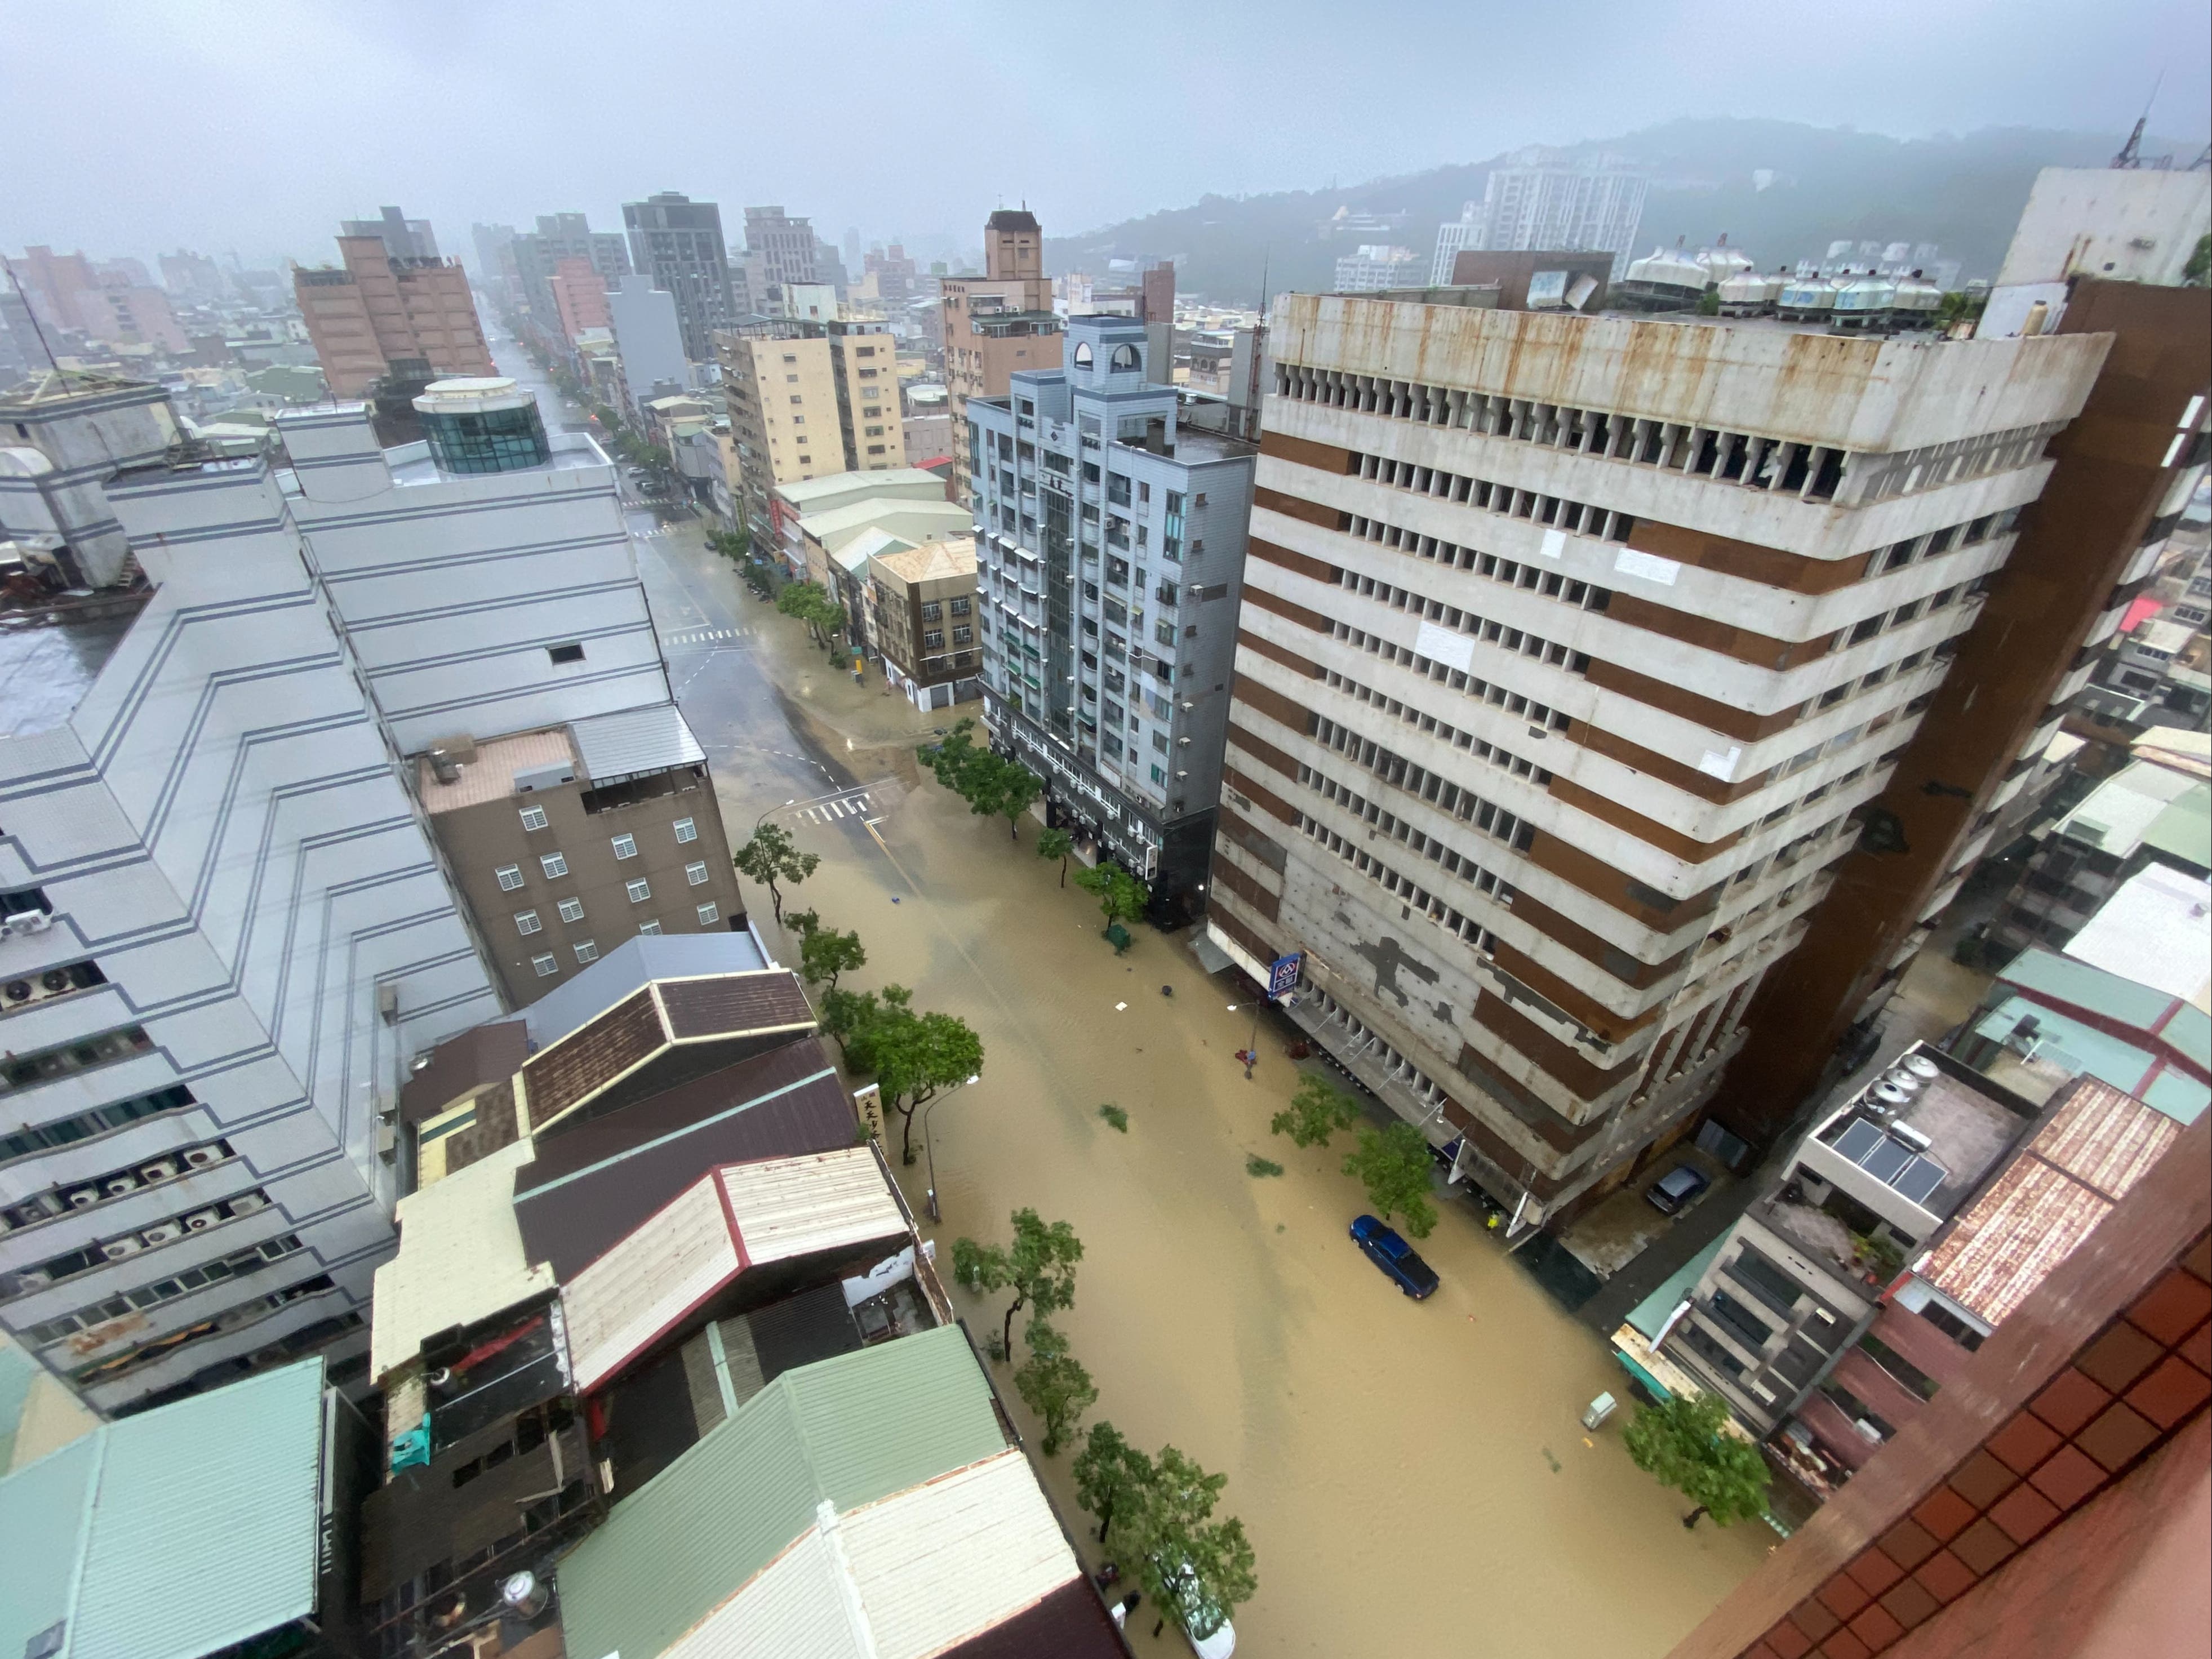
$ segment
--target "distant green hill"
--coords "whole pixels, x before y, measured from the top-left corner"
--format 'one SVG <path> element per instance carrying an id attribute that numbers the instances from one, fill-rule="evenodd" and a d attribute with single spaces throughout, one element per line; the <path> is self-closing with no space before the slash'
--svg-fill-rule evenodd
<path id="1" fill-rule="evenodd" d="M 2037 171 L 2046 166 L 2100 167 L 2107 162 L 2124 136 L 2010 128 L 1917 141 L 1765 119 L 1686 119 L 1549 152 L 1565 157 L 1617 155 L 1653 177 L 1639 235 L 1647 247 L 1684 239 L 1693 247 L 1724 232 L 1763 268 L 1822 254 L 1837 238 L 1935 242 L 1970 276 L 1994 276 Z M 1173 258 L 1180 287 L 1224 302 L 1257 301 L 1265 264 L 1269 290 L 1325 289 L 1332 283 L 1334 259 L 1361 241 L 1393 240 L 1419 252 L 1424 280 L 1440 222 L 1458 218 L 1462 202 L 1480 198 L 1489 171 L 1506 156 L 1339 188 L 1237 198 L 1216 196 L 1073 237 L 1047 237 L 1048 268 L 1103 275 L 1109 258 Z M 1341 208 L 1352 214 L 1405 215 L 1397 229 L 1328 234 L 1322 227 Z M 2181 147 L 2153 140 L 2144 149 L 2154 155 Z M 1772 175 L 1763 189 L 1753 175 Z"/>

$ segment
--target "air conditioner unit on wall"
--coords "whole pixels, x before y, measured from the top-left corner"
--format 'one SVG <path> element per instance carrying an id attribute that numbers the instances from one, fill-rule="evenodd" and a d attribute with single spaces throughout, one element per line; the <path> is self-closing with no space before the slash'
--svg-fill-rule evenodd
<path id="1" fill-rule="evenodd" d="M 179 1173 L 179 1166 L 174 1160 L 162 1159 L 140 1167 L 138 1173 L 142 1180 L 150 1184 L 174 1178 Z"/>
<path id="2" fill-rule="evenodd" d="M 72 1207 L 86 1207 L 100 1202 L 101 1195 L 98 1188 L 94 1187 L 86 1187 L 72 1190 L 66 1194 L 67 1202 Z"/>
<path id="3" fill-rule="evenodd" d="M 140 1236 L 148 1247 L 165 1243 L 183 1237 L 184 1230 L 175 1223 L 164 1223 L 144 1230 Z"/>
<path id="4" fill-rule="evenodd" d="M 107 1197 L 118 1196 L 137 1189 L 142 1183 L 135 1173 L 124 1173 L 106 1178 L 100 1185 Z"/>
<path id="5" fill-rule="evenodd" d="M 191 1231 L 204 1230 L 217 1224 L 222 1218 L 215 1209 L 210 1208 L 191 1212 L 182 1218 L 182 1224 L 185 1229 Z"/>
<path id="6" fill-rule="evenodd" d="M 144 1247 L 137 1237 L 125 1236 L 106 1243 L 102 1247 L 104 1255 L 110 1260 L 118 1260 L 138 1252 Z"/>
<path id="7" fill-rule="evenodd" d="M 229 1206 L 234 1217 L 244 1216 L 257 1212 L 269 1206 L 270 1201 L 266 1196 L 258 1193 L 246 1193 L 229 1200 Z"/>
<path id="8" fill-rule="evenodd" d="M 189 1167 L 197 1168 L 209 1166 L 222 1161 L 223 1154 L 217 1146 L 207 1146 L 188 1149 L 182 1155 L 185 1164 Z"/>

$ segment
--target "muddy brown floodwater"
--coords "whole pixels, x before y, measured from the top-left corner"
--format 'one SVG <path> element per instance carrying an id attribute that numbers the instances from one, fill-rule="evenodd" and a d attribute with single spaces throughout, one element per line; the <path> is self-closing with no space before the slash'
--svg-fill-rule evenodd
<path id="1" fill-rule="evenodd" d="M 812 653 L 773 644 L 769 672 L 806 672 L 817 738 L 874 791 L 881 845 L 853 817 L 824 823 L 787 813 L 800 845 L 823 859 L 794 901 L 860 934 L 870 959 L 848 983 L 915 987 L 918 1006 L 959 1013 L 980 1032 L 987 1055 L 981 1082 L 947 1097 L 933 1115 L 943 1263 L 959 1234 L 1002 1238 L 1018 1206 L 1072 1223 L 1085 1245 L 1074 1309 L 1057 1317 L 1102 1394 L 1094 1411 L 1147 1448 L 1170 1442 L 1230 1478 L 1224 1509 L 1243 1517 L 1257 1553 L 1259 1594 L 1236 1614 L 1241 1656 L 1494 1656 L 1628 1658 L 1663 1654 L 1777 1542 L 1764 1525 L 1680 1527 L 1686 1503 L 1633 1468 L 1619 1441 L 1626 1409 L 1593 1435 L 1577 1419 L 1600 1391 L 1626 1392 L 1602 1342 L 1563 1314 L 1455 1201 L 1421 1249 L 1443 1284 L 1420 1304 L 1401 1297 L 1346 1237 L 1364 1198 L 1332 1153 L 1303 1152 L 1267 1132 L 1297 1074 L 1264 1027 L 1258 1075 L 1248 1083 L 1232 1058 L 1252 1029 L 1236 976 L 1206 977 L 1177 937 L 1141 928 L 1125 957 L 1103 942 L 1096 906 L 1033 854 L 1034 821 L 1010 844 L 1003 819 L 979 819 L 915 769 L 908 747 L 868 744 L 922 717 L 828 681 Z M 1066 1454 L 1039 1463 L 1089 1565 L 1101 1555 L 1075 1503 Z M 732 835 L 769 803 L 733 768 L 721 777 Z M 1149 1607 L 1131 1622 L 1139 1655 L 1187 1655 L 1172 1632 L 1154 1641 Z M 953 1291 L 975 1331 L 994 1324 L 1002 1299 L 975 1302 Z M 901 1174 L 918 1214 L 926 1182 L 920 1163 Z M 1253 1152 L 1285 1165 L 1279 1178 L 1248 1176 Z M 1003 1367 L 994 1370 L 1017 1419 L 1030 1429 Z M 1125 1134 L 1097 1115 L 1109 1101 L 1129 1114 Z M 763 893 L 756 915 L 772 947 L 779 941 Z"/>

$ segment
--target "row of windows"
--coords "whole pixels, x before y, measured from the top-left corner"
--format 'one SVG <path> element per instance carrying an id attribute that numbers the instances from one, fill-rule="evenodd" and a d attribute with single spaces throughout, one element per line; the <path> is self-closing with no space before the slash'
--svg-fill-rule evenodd
<path id="1" fill-rule="evenodd" d="M 556 851 L 539 855 L 538 860 L 545 878 L 566 877 L 569 871 L 564 854 Z M 623 861 L 637 856 L 639 851 L 635 836 L 628 832 L 610 838 L 614 859 Z M 520 864 L 496 867 L 495 873 L 501 890 L 515 890 L 524 884 L 524 875 Z M 534 831 L 546 827 L 546 815 L 544 808 L 532 805 L 521 810 L 520 817 L 524 830 Z M 673 828 L 678 843 L 689 843 L 698 839 L 695 818 L 686 817 L 674 821 Z"/>
<path id="2" fill-rule="evenodd" d="M 295 1284 L 222 1310 L 221 1314 L 109 1358 L 93 1362 L 70 1374 L 77 1383 L 86 1387 L 111 1382 L 158 1363 L 179 1348 L 204 1337 L 240 1329 L 297 1301 L 333 1291 L 337 1286 L 328 1273 L 318 1273 Z M 349 1310 L 269 1345 L 236 1364 L 245 1367 L 328 1343 L 341 1334 L 364 1323 L 359 1312 Z"/>
<path id="3" fill-rule="evenodd" d="M 1429 495 L 1614 543 L 1626 543 L 1636 522 L 1632 515 L 1586 503 L 1369 453 L 1355 453 L 1360 477 Z M 1354 524 L 1366 525 L 1373 522 L 1354 517 Z M 1383 538 L 1362 530 L 1371 540 Z"/>
<path id="4" fill-rule="evenodd" d="M 179 1109 L 195 1103 L 190 1090 L 179 1085 L 35 1126 L 29 1126 L 0 1138 L 0 1162 L 89 1139 L 146 1117 Z"/>
<path id="5" fill-rule="evenodd" d="M 84 1245 L 13 1272 L 0 1273 L 0 1302 L 45 1289 L 52 1285 L 204 1231 L 228 1220 L 252 1215 L 268 1208 L 271 1201 L 267 1192 L 255 1188 L 213 1203 L 199 1203 L 150 1224 Z"/>
<path id="6" fill-rule="evenodd" d="M 1443 684 L 1540 724 L 1563 730 L 1571 724 L 1571 717 L 1540 702 L 1469 673 L 1455 668 L 1340 622 L 1333 629 L 1334 638 L 1355 646 Z M 1576 653 L 1561 662 L 1547 655 L 1541 658 L 1578 672 L 1586 672 L 1590 659 L 1584 654 Z M 1527 647 L 1546 647 L 1547 642 L 1515 632 L 1526 654 L 1539 654 Z"/>
<path id="7" fill-rule="evenodd" d="M 0 1066 L 0 1078 L 7 1089 L 21 1088 L 125 1060 L 152 1050 L 153 1042 L 143 1028 L 133 1024 L 6 1059 Z"/>
<path id="8" fill-rule="evenodd" d="M 1752 488 L 1796 494 L 1814 501 L 1832 500 L 1849 465 L 1864 478 L 1862 500 L 1870 501 L 2027 465 L 2039 455 L 2045 441 L 2064 423 L 2055 422 L 1885 455 L 1849 454 L 1841 449 L 1765 436 L 1278 362 L 1275 391 L 1286 398 L 1454 428 L 1698 476 L 1738 481 Z"/>
<path id="9" fill-rule="evenodd" d="M 1527 851 L 1533 842 L 1534 830 L 1515 814 L 1352 731 L 1324 722 L 1329 735 L 1322 739 L 1327 745 L 1388 783 L 1437 806 L 1439 811 L 1492 836 L 1517 851 Z"/>
<path id="10" fill-rule="evenodd" d="M 1540 786 L 1548 785 L 1553 774 L 1520 755 L 1444 722 L 1333 672 L 1328 677 L 1336 686 L 1412 726 L 1480 759 Z M 1323 718 L 1318 723 L 1318 738 L 1334 747 L 1343 746 L 1333 738 L 1345 735 L 1358 742 L 1358 734 Z"/>
<path id="11" fill-rule="evenodd" d="M 548 951 L 532 956 L 531 963 L 534 974 L 539 977 L 550 977 L 561 971 L 557 954 Z M 594 940 L 574 941 L 571 947 L 578 964 L 586 964 L 599 958 L 599 951 Z M 708 927 L 720 921 L 719 904 L 710 902 L 695 906 L 695 914 L 698 926 Z M 659 936 L 664 932 L 659 921 L 652 920 L 640 923 L 635 932 L 641 936 Z M 633 900 L 641 896 L 633 891 Z M 631 884 L 634 889 L 643 884 Z M 527 927 L 526 933 L 538 931 Z"/>
<path id="12" fill-rule="evenodd" d="M 1577 672 L 1587 672 L 1589 658 L 1568 646 L 1400 587 L 1346 569 L 1340 580 L 1346 590 L 1499 647 Z M 1352 630 L 1343 623 L 1336 624 L 1336 637 L 1346 638 Z"/>
<path id="13" fill-rule="evenodd" d="M 212 1283 L 247 1276 L 270 1263 L 298 1252 L 304 1247 L 297 1234 L 287 1234 L 64 1315 L 27 1329 L 25 1334 L 33 1345 L 44 1346 L 183 1296 Z"/>
<path id="14" fill-rule="evenodd" d="M 585 920 L 585 907 L 580 899 L 570 897 L 561 900 L 556 906 L 556 913 L 562 923 L 574 924 Z M 535 908 L 514 914 L 514 919 L 519 933 L 526 936 L 542 931 L 543 924 L 538 912 Z M 653 896 L 648 878 L 641 878 L 625 883 L 625 890 L 631 903 L 643 902 Z M 708 866 L 703 860 L 686 865 L 684 873 L 688 885 L 705 884 L 709 879 Z"/>
<path id="15" fill-rule="evenodd" d="M 1314 819 L 1301 814 L 1297 823 L 1302 830 L 1355 869 L 1379 883 L 1390 894 L 1475 946 L 1486 957 L 1493 952 L 1498 940 L 1486 928 L 1399 873 L 1366 851 Z"/>

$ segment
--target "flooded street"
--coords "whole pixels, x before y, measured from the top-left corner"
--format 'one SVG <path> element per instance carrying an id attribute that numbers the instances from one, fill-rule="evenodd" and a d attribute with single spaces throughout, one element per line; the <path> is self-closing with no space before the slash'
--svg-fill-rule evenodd
<path id="1" fill-rule="evenodd" d="M 1601 1340 L 1558 1309 L 1455 1199 L 1422 1248 L 1443 1284 L 1425 1304 L 1402 1298 L 1345 1236 L 1364 1199 L 1331 1153 L 1301 1152 L 1266 1129 L 1297 1080 L 1279 1036 L 1262 1025 L 1258 1075 L 1249 1083 L 1231 1057 L 1253 1029 L 1240 982 L 1206 976 L 1178 937 L 1141 927 L 1126 957 L 1113 956 L 1094 904 L 1032 852 L 1037 824 L 1024 818 L 1018 845 L 916 771 L 911 751 L 949 713 L 930 717 L 829 668 L 801 629 L 752 598 L 688 524 L 637 541 L 678 693 L 715 768 L 733 843 L 763 814 L 784 823 L 822 865 L 786 902 L 860 933 L 869 961 L 848 983 L 915 987 L 917 1006 L 958 1013 L 978 1030 L 988 1054 L 981 1082 L 943 1098 L 932 1124 L 944 1224 L 933 1230 L 943 1264 L 959 1234 L 1002 1239 L 1015 1206 L 1071 1222 L 1086 1246 L 1074 1309 L 1056 1317 L 1101 1391 L 1094 1412 L 1149 1449 L 1170 1441 L 1230 1480 L 1224 1509 L 1242 1516 L 1258 1555 L 1259 1594 L 1236 1614 L 1243 1656 L 1662 1655 L 1777 1541 L 1764 1526 L 1682 1530 L 1683 1502 L 1634 1468 L 1619 1444 L 1625 1412 L 1593 1436 L 1577 1419 L 1599 1391 L 1625 1392 Z M 1072 1526 L 1082 1528 L 1065 1454 L 1042 1467 Z M 1172 1632 L 1154 1641 L 1149 1606 L 1131 1621 L 1139 1654 L 1187 1653 Z M 762 934 L 790 961 L 763 893 L 749 892 Z M 974 1304 L 955 1292 L 976 1331 L 995 1322 L 1004 1298 Z M 901 1173 L 917 1214 L 926 1183 L 921 1163 Z M 1253 1152 L 1285 1165 L 1279 1178 L 1246 1174 Z M 1030 1427 L 1003 1366 L 994 1371 L 1016 1419 Z M 1105 1102 L 1128 1112 L 1126 1134 L 1097 1116 Z"/>

